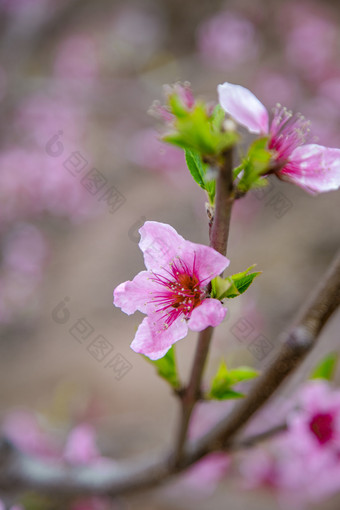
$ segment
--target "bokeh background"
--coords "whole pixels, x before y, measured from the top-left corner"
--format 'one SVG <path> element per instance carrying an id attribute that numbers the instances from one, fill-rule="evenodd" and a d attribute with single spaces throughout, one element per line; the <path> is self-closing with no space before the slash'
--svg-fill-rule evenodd
<path id="1" fill-rule="evenodd" d="M 0 362 L 1 419 L 5 422 L 11 416 L 20 432 L 31 439 L 28 423 L 34 422 L 62 442 L 74 424 L 86 422 L 96 427 L 101 451 L 118 459 L 156 450 L 172 442 L 177 416 L 176 401 L 148 363 L 128 348 L 142 316 L 127 317 L 112 305 L 112 291 L 117 284 L 133 277 L 144 266 L 138 246 L 138 229 L 146 219 L 169 223 L 188 240 L 208 243 L 205 197 L 190 178 L 181 152 L 158 142 L 159 125 L 147 112 L 154 100 L 162 101 L 162 84 L 190 81 L 195 94 L 215 103 L 217 84 L 228 81 L 249 87 L 269 109 L 279 102 L 311 119 L 313 139 L 328 146 L 340 147 L 340 11 L 338 2 L 240 0 L 236 1 L 124 0 L 0 0 Z M 232 302 L 226 319 L 216 333 L 207 370 L 207 381 L 223 356 L 231 367 L 241 363 L 264 367 L 275 353 L 278 333 L 289 325 L 296 310 L 322 276 L 339 244 L 339 195 L 335 192 L 313 197 L 299 189 L 274 179 L 264 193 L 253 193 L 238 202 L 234 209 L 228 255 L 232 274 L 256 262 L 262 273 L 246 296 Z M 203 482 L 177 485 L 125 499 L 116 504 L 126 509 L 275 509 L 280 507 L 270 490 L 246 491 L 235 467 L 216 485 Z M 287 399 L 321 354 L 337 348 L 340 319 L 336 316 L 323 332 L 319 346 L 281 395 Z M 196 338 L 191 334 L 177 346 L 179 365 L 185 379 Z M 338 497 L 321 504 L 325 510 L 339 507 Z M 249 344 L 260 335 L 264 340 L 262 351 Z M 252 334 L 245 336 L 240 325 L 245 319 Z"/>

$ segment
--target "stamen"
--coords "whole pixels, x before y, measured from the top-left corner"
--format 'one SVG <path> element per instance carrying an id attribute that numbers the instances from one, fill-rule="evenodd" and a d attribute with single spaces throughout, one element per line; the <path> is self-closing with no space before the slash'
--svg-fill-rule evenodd
<path id="1" fill-rule="evenodd" d="M 151 303 L 156 307 L 155 312 L 162 313 L 159 321 L 163 321 L 163 328 L 167 329 L 178 317 L 188 318 L 195 307 L 199 305 L 204 297 L 204 292 L 202 282 L 199 278 L 196 269 L 196 255 L 195 253 L 192 267 L 178 257 L 169 264 L 169 269 L 163 268 L 166 274 L 162 274 L 152 273 L 151 279 L 159 285 L 164 287 L 164 291 L 155 292 Z"/>
<path id="2" fill-rule="evenodd" d="M 282 162 L 287 161 L 294 149 L 305 143 L 309 139 L 310 126 L 310 122 L 305 120 L 305 118 L 300 114 L 293 115 L 293 113 L 278 103 L 273 110 L 274 116 L 270 128 L 270 132 L 269 149 L 275 152 L 275 159 Z"/>

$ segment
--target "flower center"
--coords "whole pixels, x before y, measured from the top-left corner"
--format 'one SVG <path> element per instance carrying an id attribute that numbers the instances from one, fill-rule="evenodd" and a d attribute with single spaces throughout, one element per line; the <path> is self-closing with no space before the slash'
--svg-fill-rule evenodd
<path id="1" fill-rule="evenodd" d="M 270 128 L 269 149 L 275 152 L 275 160 L 278 162 L 286 162 L 289 158 L 294 149 L 304 144 L 309 139 L 310 123 L 300 114 L 295 114 L 278 104 L 277 104 L 273 111 L 274 115 Z"/>
<path id="2" fill-rule="evenodd" d="M 153 295 L 152 302 L 155 305 L 157 313 L 163 312 L 162 318 L 165 318 L 164 328 L 168 327 L 179 317 L 189 318 L 194 308 L 198 306 L 202 301 L 204 294 L 200 280 L 195 269 L 195 260 L 191 269 L 190 267 L 179 258 L 170 264 L 169 269 L 165 270 L 168 275 L 159 274 L 153 273 L 153 281 L 165 287 L 163 292 L 157 292 Z"/>
<path id="3" fill-rule="evenodd" d="M 310 430 L 314 433 L 320 444 L 324 444 L 331 440 L 333 436 L 333 416 L 327 413 L 323 414 L 320 413 L 314 416 L 310 422 L 309 425 Z"/>

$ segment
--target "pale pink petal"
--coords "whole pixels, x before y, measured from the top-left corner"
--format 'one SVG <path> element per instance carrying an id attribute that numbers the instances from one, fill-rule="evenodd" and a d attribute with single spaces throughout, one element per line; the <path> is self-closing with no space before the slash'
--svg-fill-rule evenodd
<path id="1" fill-rule="evenodd" d="M 147 301 L 151 292 L 158 286 L 150 278 L 151 274 L 147 271 L 139 272 L 132 281 L 127 281 L 117 286 L 114 291 L 114 305 L 122 309 L 123 312 L 130 315 L 138 310 L 143 313 L 147 313 Z"/>
<path id="2" fill-rule="evenodd" d="M 96 437 L 95 430 L 89 424 L 81 424 L 74 428 L 69 435 L 64 452 L 64 457 L 69 463 L 76 464 L 87 464 L 99 457 L 99 453 L 96 446 Z"/>
<path id="3" fill-rule="evenodd" d="M 265 107 L 250 90 L 242 86 L 225 82 L 224 84 L 218 85 L 218 92 L 220 105 L 234 120 L 247 128 L 251 133 L 260 134 L 268 134 L 268 113 Z"/>
<path id="4" fill-rule="evenodd" d="M 230 262 L 226 257 L 222 255 L 211 247 L 190 242 L 185 240 L 184 249 L 181 255 L 181 259 L 190 269 L 194 268 L 194 273 L 198 276 L 199 280 L 205 285 L 211 281 L 215 277 L 223 272 Z"/>
<path id="5" fill-rule="evenodd" d="M 169 225 L 152 221 L 146 221 L 139 231 L 141 235 L 139 246 L 143 253 L 145 264 L 147 269 L 152 270 L 159 271 L 161 267 L 169 264 L 174 258 L 182 253 L 183 246 L 185 242 L 184 238 L 178 234 L 174 228 Z"/>
<path id="6" fill-rule="evenodd" d="M 204 494 L 208 495 L 213 493 L 217 486 L 218 482 L 224 478 L 230 466 L 231 462 L 230 457 L 226 454 L 222 452 L 216 452 L 208 455 L 198 462 L 195 465 L 185 472 L 183 479 L 184 483 L 188 484 L 191 489 L 195 491 L 199 491 L 200 495 Z"/>
<path id="7" fill-rule="evenodd" d="M 194 309 L 188 322 L 188 326 L 191 330 L 196 331 L 201 331 L 210 326 L 215 327 L 221 323 L 225 317 L 226 313 L 226 308 L 224 308 L 220 301 L 216 299 L 208 298 L 203 301 L 199 306 Z"/>
<path id="8" fill-rule="evenodd" d="M 155 360 L 163 357 L 173 344 L 187 335 L 188 329 L 186 322 L 180 319 L 175 321 L 166 329 L 163 328 L 163 321 L 159 324 L 154 321 L 154 316 L 147 316 L 142 322 L 138 328 L 133 342 L 131 343 L 131 347 L 135 352 L 143 354 L 153 360 Z"/>
<path id="9" fill-rule="evenodd" d="M 286 176 L 290 180 L 312 194 L 316 193 L 325 192 L 338 189 L 340 186 L 340 149 L 333 148 L 329 148 L 315 144 L 309 144 L 296 148 L 293 152 L 287 165 L 280 171 L 280 175 Z"/>

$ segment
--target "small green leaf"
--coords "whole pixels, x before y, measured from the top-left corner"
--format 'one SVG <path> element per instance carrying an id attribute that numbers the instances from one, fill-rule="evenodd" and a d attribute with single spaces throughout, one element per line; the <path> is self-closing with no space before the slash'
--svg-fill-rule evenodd
<path id="1" fill-rule="evenodd" d="M 212 297 L 217 299 L 221 299 L 221 296 L 226 293 L 228 289 L 232 286 L 232 282 L 228 279 L 223 278 L 219 276 L 216 276 L 211 282 L 212 289 L 211 296 Z"/>
<path id="2" fill-rule="evenodd" d="M 229 371 L 229 380 L 231 380 L 233 385 L 234 384 L 244 381 L 250 380 L 255 378 L 259 375 L 258 371 L 250 367 L 244 366 L 242 366 L 237 368 Z"/>
<path id="3" fill-rule="evenodd" d="M 155 360 L 151 360 L 147 357 L 144 358 L 156 367 L 158 375 L 164 379 L 175 389 L 180 387 L 180 382 L 177 374 L 176 361 L 175 356 L 174 347 L 172 346 L 162 359 Z"/>
<path id="4" fill-rule="evenodd" d="M 234 284 L 238 291 L 238 295 L 242 294 L 246 291 L 253 281 L 261 272 L 254 272 L 244 276 L 238 279 L 234 280 L 234 278 L 232 277 Z"/>
<path id="5" fill-rule="evenodd" d="M 253 281 L 261 272 L 247 273 L 255 266 L 253 265 L 246 270 L 242 272 L 235 274 L 225 278 L 218 276 L 212 280 L 212 297 L 221 300 L 227 298 L 234 298 L 238 296 L 246 291 Z"/>
<path id="6" fill-rule="evenodd" d="M 224 389 L 214 394 L 211 394 L 210 397 L 215 399 L 218 400 L 224 400 L 231 399 L 244 398 L 245 396 L 244 394 L 231 389 Z"/>
<path id="7" fill-rule="evenodd" d="M 224 122 L 225 117 L 225 113 L 221 106 L 218 103 L 215 107 L 211 116 L 211 124 L 214 131 L 219 132 L 221 131 L 223 120 Z"/>
<path id="8" fill-rule="evenodd" d="M 222 360 L 217 372 L 212 381 L 210 392 L 208 396 L 215 399 L 222 400 L 226 399 L 243 398 L 243 394 L 234 390 L 232 386 L 240 382 L 252 379 L 258 376 L 258 372 L 250 367 L 241 367 L 231 370 L 228 369 L 224 361 Z"/>
<path id="9" fill-rule="evenodd" d="M 216 182 L 213 178 L 213 180 L 206 180 L 205 178 L 205 188 L 208 195 L 209 201 L 211 205 L 214 205 L 215 197 L 216 186 Z"/>
<path id="10" fill-rule="evenodd" d="M 335 372 L 337 364 L 338 358 L 338 353 L 330 353 L 319 362 L 319 364 L 315 367 L 310 376 L 310 379 L 324 379 L 329 381 L 333 379 Z"/>
<path id="11" fill-rule="evenodd" d="M 201 159 L 199 154 L 195 151 L 187 149 L 185 152 L 185 156 L 187 165 L 192 176 L 195 181 L 201 188 L 205 189 L 204 176 L 204 171 Z"/>
<path id="12" fill-rule="evenodd" d="M 186 149 L 185 152 L 186 162 L 190 172 L 193 178 L 198 185 L 207 192 L 210 204 L 214 205 L 215 192 L 216 184 L 214 179 L 209 179 L 207 176 L 207 164 L 203 163 L 200 155 L 197 151 Z"/>
<path id="13" fill-rule="evenodd" d="M 239 138 L 238 133 L 231 131 L 225 132 L 222 128 L 222 123 L 224 116 L 224 112 L 217 106 L 211 114 L 206 104 L 201 101 L 196 101 L 193 107 L 189 109 L 185 107 L 179 97 L 175 93 L 168 98 L 168 104 L 171 112 L 175 117 L 172 127 L 173 131 L 164 136 L 162 140 L 189 150 L 197 151 L 202 157 L 207 156 L 217 157 L 230 147 L 236 144 Z"/>
<path id="14" fill-rule="evenodd" d="M 266 180 L 262 177 L 269 168 L 272 155 L 267 147 L 269 138 L 265 137 L 254 141 L 250 146 L 247 156 L 243 160 L 241 164 L 237 169 L 237 176 L 243 169 L 243 173 L 237 185 L 237 189 L 243 192 L 246 192 L 255 187 L 260 187 L 266 184 Z"/>

